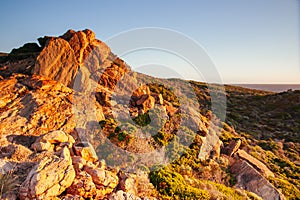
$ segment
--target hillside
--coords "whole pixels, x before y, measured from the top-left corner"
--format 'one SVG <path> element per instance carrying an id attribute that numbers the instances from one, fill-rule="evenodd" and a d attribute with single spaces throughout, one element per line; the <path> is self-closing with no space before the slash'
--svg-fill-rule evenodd
<path id="1" fill-rule="evenodd" d="M 76 31 L 70 30 L 58 37 L 46 36 L 38 39 L 38 44 L 30 43 L 12 51 L 7 55 L 1 55 L 0 64 L 0 192 L 2 199 L 116 199 L 269 199 L 300 199 L 300 146 L 299 142 L 300 112 L 300 91 L 274 93 L 231 86 L 215 85 L 177 79 L 159 79 L 132 71 L 126 63 L 115 55 L 105 43 L 97 39 L 91 30 Z M 226 119 L 222 121 L 222 114 L 226 114 Z"/>

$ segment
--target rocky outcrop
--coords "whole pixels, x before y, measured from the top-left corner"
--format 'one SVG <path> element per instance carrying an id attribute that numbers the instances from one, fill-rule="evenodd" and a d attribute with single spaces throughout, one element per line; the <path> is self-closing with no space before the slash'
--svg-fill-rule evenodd
<path id="1" fill-rule="evenodd" d="M 72 116 L 71 105 L 66 99 L 70 98 L 72 91 L 54 81 L 35 76 L 31 77 L 19 75 L 0 81 L 1 88 L 0 95 L 1 114 L 0 117 L 1 122 L 0 127 L 0 133 L 4 135 L 11 133 L 19 135 L 27 132 L 33 135 L 46 133 L 50 130 L 65 129 L 63 130 L 71 129 L 72 125 L 69 123 L 72 121 L 66 121 L 71 114 Z M 57 95 L 52 95 L 54 93 Z"/>
<path id="2" fill-rule="evenodd" d="M 225 149 L 225 153 L 229 156 L 235 155 L 234 158 L 231 158 L 230 170 L 236 177 L 237 182 L 235 186 L 245 190 L 250 191 L 258 195 L 264 199 L 276 199 L 280 200 L 281 199 L 285 199 L 283 195 L 265 178 L 268 177 L 274 177 L 273 172 L 267 168 L 264 164 L 252 156 L 247 153 L 246 151 L 239 149 L 241 143 L 241 139 L 236 141 L 232 140 L 229 144 Z"/>
<path id="3" fill-rule="evenodd" d="M 119 179 L 116 173 L 114 173 L 106 169 L 104 162 L 93 162 L 90 161 L 94 159 L 84 159 L 78 155 L 72 158 L 74 167 L 76 172 L 76 176 L 74 181 L 72 185 L 66 190 L 68 194 L 81 196 L 85 198 L 89 198 L 102 199 L 109 194 L 111 194 L 117 186 L 119 182 Z"/>
<path id="4" fill-rule="evenodd" d="M 66 146 L 70 149 L 75 142 L 75 141 L 72 136 L 63 132 L 64 131 L 56 130 L 58 131 L 53 131 L 40 137 L 35 143 L 33 143 L 31 147 L 36 151 L 38 152 L 43 151 L 53 151 L 55 148 L 56 152 L 60 148 L 64 148 L 62 147 Z M 55 147 L 55 145 L 57 145 L 56 148 Z"/>
<path id="5" fill-rule="evenodd" d="M 34 75 L 32 76 L 18 74 L 6 79 L 0 80 L 1 91 L 0 92 L 0 107 L 1 111 L 0 116 L 0 134 L 4 136 L 26 135 L 33 136 L 39 136 L 50 132 L 54 130 L 61 130 L 67 133 L 74 132 L 74 128 L 79 125 L 78 118 L 85 119 L 87 121 L 98 121 L 104 118 L 101 106 L 96 101 L 96 97 L 90 97 L 80 93 L 75 94 L 73 90 L 67 87 L 62 84 L 44 77 Z M 84 113 L 76 112 L 79 109 L 88 111 Z M 78 119 L 74 117 L 75 113 Z"/>
<path id="6" fill-rule="evenodd" d="M 70 30 L 60 37 L 51 37 L 47 36 L 39 39 L 40 47 L 35 43 L 27 44 L 20 48 L 12 51 L 7 57 L 8 61 L 0 64 L 0 76 L 8 77 L 15 73 L 20 73 L 30 75 L 34 74 L 43 76 L 53 80 L 55 80 L 69 87 L 73 87 L 74 80 L 77 75 L 79 68 L 84 68 L 88 70 L 80 69 L 80 72 L 84 74 L 86 79 L 90 78 L 91 74 L 95 75 L 98 70 L 103 68 L 103 66 L 109 66 L 112 62 L 106 60 L 110 54 L 110 48 L 103 42 L 95 38 L 95 34 L 90 30 L 86 29 L 87 30 L 79 31 Z M 97 81 L 100 77 L 96 77 Z"/>
<path id="7" fill-rule="evenodd" d="M 42 50 L 39 55 L 30 61 L 30 67 L 26 76 L 23 68 L 18 69 L 20 62 L 15 64 L 11 64 L 10 70 L 0 81 L 1 88 L 0 95 L 0 118 L 1 156 L 12 159 L 12 154 L 5 154 L 4 146 L 7 150 L 10 142 L 14 142 L 14 138 L 21 136 L 28 141 L 22 143 L 28 152 L 25 158 L 13 158 L 21 161 L 32 154 L 28 161 L 33 160 L 33 167 L 23 183 L 19 191 L 20 199 L 55 199 L 64 192 L 66 194 L 65 199 L 79 197 L 101 199 L 112 193 L 119 183 L 117 172 L 113 172 L 105 168 L 99 161 L 94 149 L 91 144 L 75 141 L 70 134 L 77 137 L 85 134 L 84 125 L 81 133 L 74 128 L 82 123 L 76 120 L 76 114 L 91 122 L 105 119 L 101 107 L 94 97 L 83 94 L 90 81 L 91 72 L 95 72 L 105 65 L 111 67 L 103 73 L 101 80 L 108 83 L 100 86 L 107 86 L 107 89 L 112 90 L 127 69 L 123 61 L 111 57 L 112 61 L 106 60 L 110 53 L 110 49 L 103 43 L 95 39 L 93 33 L 87 30 L 82 32 L 76 32 L 70 31 L 60 38 L 48 37 L 41 39 Z M 96 105 L 98 111 L 95 115 L 100 119 L 89 119 L 90 111 L 84 107 L 91 104 Z M 78 67 L 81 76 L 79 89 L 75 91 L 71 89 L 74 79 L 78 74 Z M 5 137 L 12 139 L 3 143 Z M 84 110 L 84 113 L 75 113 L 79 110 Z M 7 77 L 16 72 L 22 73 Z M 33 141 L 32 136 L 39 136 Z M 8 68 L 4 65 L 3 70 Z M 72 155 L 70 158 L 70 150 Z"/>
<path id="8" fill-rule="evenodd" d="M 67 31 L 61 38 L 65 39 L 70 45 L 74 51 L 76 58 L 77 61 L 80 65 L 83 64 L 90 68 L 88 69 L 92 72 L 94 72 L 98 69 L 99 65 L 95 65 L 97 61 L 97 64 L 101 64 L 105 61 L 108 56 L 110 52 L 110 48 L 103 42 L 95 38 L 95 33 L 88 29 L 86 29 L 82 31 L 77 31 L 71 30 Z"/>
<path id="9" fill-rule="evenodd" d="M 146 85 L 142 85 L 144 86 L 139 87 L 134 91 L 133 92 L 131 96 L 130 103 L 131 108 L 130 109 L 131 116 L 136 117 L 139 115 L 147 113 L 150 109 L 154 107 L 154 106 L 157 101 L 151 94 L 149 87 Z"/>
<path id="10" fill-rule="evenodd" d="M 130 71 L 129 66 L 126 65 L 125 62 L 117 57 L 112 56 L 103 64 L 106 65 L 102 72 L 100 77 L 97 79 L 102 88 L 105 88 L 106 90 L 113 91 L 117 87 L 124 75 Z M 125 81 L 124 83 L 126 84 L 130 82 Z"/>
<path id="11" fill-rule="evenodd" d="M 41 136 L 36 139 L 32 146 L 36 151 L 47 152 L 52 152 L 52 154 L 45 154 L 46 156 L 37 164 L 32 168 L 26 179 L 22 184 L 20 188 L 19 195 L 20 199 L 55 199 L 64 192 L 67 194 L 64 198 L 66 199 L 84 197 L 82 198 L 103 199 L 109 195 L 120 185 L 120 188 L 128 192 L 132 192 L 136 189 L 137 185 L 132 183 L 132 177 L 122 176 L 118 177 L 117 171 L 114 172 L 107 169 L 104 161 L 99 161 L 95 158 L 95 154 L 92 146 L 82 146 L 84 145 L 75 146 L 73 137 L 61 131 L 57 130 Z M 69 149 L 74 149 L 75 156 L 71 156 Z M 9 162 L 3 162 L 3 170 L 6 165 L 8 169 Z M 48 147 L 46 148 L 40 148 L 41 147 Z"/>
<path id="12" fill-rule="evenodd" d="M 273 172 L 269 169 L 261 162 L 252 156 L 247 153 L 246 151 L 242 150 L 238 150 L 237 153 L 238 157 L 246 161 L 256 169 L 263 175 L 266 177 L 274 177 L 274 176 Z"/>
<path id="13" fill-rule="evenodd" d="M 24 44 L 22 47 L 15 49 L 14 49 L 9 53 L 15 55 L 26 54 L 39 53 L 41 51 L 41 47 L 36 43 L 28 43 Z"/>
<path id="14" fill-rule="evenodd" d="M 41 75 L 57 81 L 67 86 L 72 87 L 73 81 L 75 77 L 79 67 L 74 51 L 66 40 L 59 38 L 51 38 L 46 45 L 37 58 L 33 71 L 34 74 Z"/>
<path id="15" fill-rule="evenodd" d="M 32 73 L 47 77 L 57 81 L 69 87 L 73 87 L 74 80 L 80 67 L 85 68 L 80 70 L 81 74 L 85 79 L 89 78 L 90 74 L 94 74 L 97 70 L 101 68 L 102 63 L 106 60 L 110 52 L 110 48 L 106 44 L 95 38 L 95 34 L 91 31 L 87 29 L 88 30 L 80 31 L 69 30 L 62 36 L 60 38 L 52 37 L 45 38 L 46 41 L 43 47 L 43 49 L 38 56 Z"/>
<path id="16" fill-rule="evenodd" d="M 265 178 L 253 167 L 247 162 L 244 160 L 238 159 L 234 159 L 233 158 L 232 163 L 230 168 L 232 173 L 236 176 L 236 181 L 237 181 L 235 186 L 242 189 L 250 191 L 258 195 L 264 199 L 265 200 L 282 200 L 286 198 Z"/>
<path id="17" fill-rule="evenodd" d="M 154 107 L 155 101 L 154 97 L 151 96 L 147 94 L 145 94 L 141 96 L 140 99 L 137 100 L 136 103 L 137 106 L 141 106 L 142 108 L 142 113 L 140 114 L 143 114 L 147 112 L 149 110 Z"/>
<path id="18" fill-rule="evenodd" d="M 73 167 L 71 158 L 70 153 L 67 147 L 63 147 L 60 157 L 54 155 L 49 158 L 44 158 L 39 164 L 34 167 L 28 175 L 25 181 L 21 184 L 19 195 L 21 200 L 30 199 L 46 199 L 55 197 L 59 195 L 67 189 L 72 183 L 75 177 L 75 171 Z"/>

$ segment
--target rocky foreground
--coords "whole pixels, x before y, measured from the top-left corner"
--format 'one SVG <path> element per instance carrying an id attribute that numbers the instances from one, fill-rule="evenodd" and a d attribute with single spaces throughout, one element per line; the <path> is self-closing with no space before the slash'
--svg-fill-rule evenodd
<path id="1" fill-rule="evenodd" d="M 178 98 L 161 80 L 133 72 L 127 64 L 111 52 L 106 44 L 96 38 L 91 30 L 77 31 L 70 30 L 60 37 L 44 37 L 38 39 L 39 44 L 32 43 L 26 44 L 22 47 L 0 57 L 0 114 L 0 193 L 3 199 L 117 199 L 283 199 L 297 199 L 300 195 L 300 175 L 299 141 L 290 139 L 286 142 L 281 135 L 285 133 L 281 125 L 276 125 L 276 133 L 269 137 L 263 133 L 268 133 L 267 114 L 263 113 L 264 118 L 255 123 L 252 115 L 244 110 L 241 103 L 250 102 L 244 99 L 254 97 L 253 101 L 267 102 L 272 105 L 273 94 L 266 92 L 227 87 L 228 109 L 228 120 L 222 123 L 211 110 L 209 90 L 206 84 L 176 80 L 169 80 L 167 84 L 180 87 L 190 83 L 197 98 L 186 97 Z M 291 127 L 299 127 L 299 107 L 295 104 L 288 122 Z M 290 128 L 289 135 L 299 136 L 299 128 L 294 130 Z M 279 110 L 283 116 L 288 113 L 287 108 Z M 299 92 L 289 94 L 299 100 Z M 251 122 L 249 133 L 245 127 Z M 255 108 L 258 113 L 264 108 Z M 161 157 L 163 162 L 156 159 Z"/>

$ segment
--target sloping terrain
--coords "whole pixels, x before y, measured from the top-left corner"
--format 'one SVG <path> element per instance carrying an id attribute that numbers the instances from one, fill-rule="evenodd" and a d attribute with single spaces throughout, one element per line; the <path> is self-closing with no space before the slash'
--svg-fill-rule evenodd
<path id="1" fill-rule="evenodd" d="M 298 199 L 300 195 L 299 120 L 299 91 L 276 94 L 230 86 L 225 86 L 226 94 L 221 91 L 222 86 L 175 79 L 166 80 L 158 79 L 132 71 L 126 63 L 111 52 L 106 44 L 96 38 L 91 30 L 77 31 L 70 30 L 60 37 L 44 37 L 38 39 L 39 44 L 31 43 L 13 51 L 9 54 L 1 54 L 0 65 L 0 170 L 0 194 L 3 199 Z M 227 117 L 225 122 L 220 120 L 218 110 L 212 112 L 212 92 L 220 101 L 215 102 L 217 108 L 224 108 L 226 103 L 220 99 L 227 98 Z"/>

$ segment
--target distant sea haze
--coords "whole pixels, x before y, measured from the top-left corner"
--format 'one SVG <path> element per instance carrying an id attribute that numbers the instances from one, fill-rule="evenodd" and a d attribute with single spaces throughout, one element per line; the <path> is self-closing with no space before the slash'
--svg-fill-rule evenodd
<path id="1" fill-rule="evenodd" d="M 231 84 L 234 85 L 239 86 L 247 88 L 254 89 L 262 90 L 274 92 L 281 92 L 289 90 L 289 89 L 294 90 L 300 90 L 300 84 Z"/>

